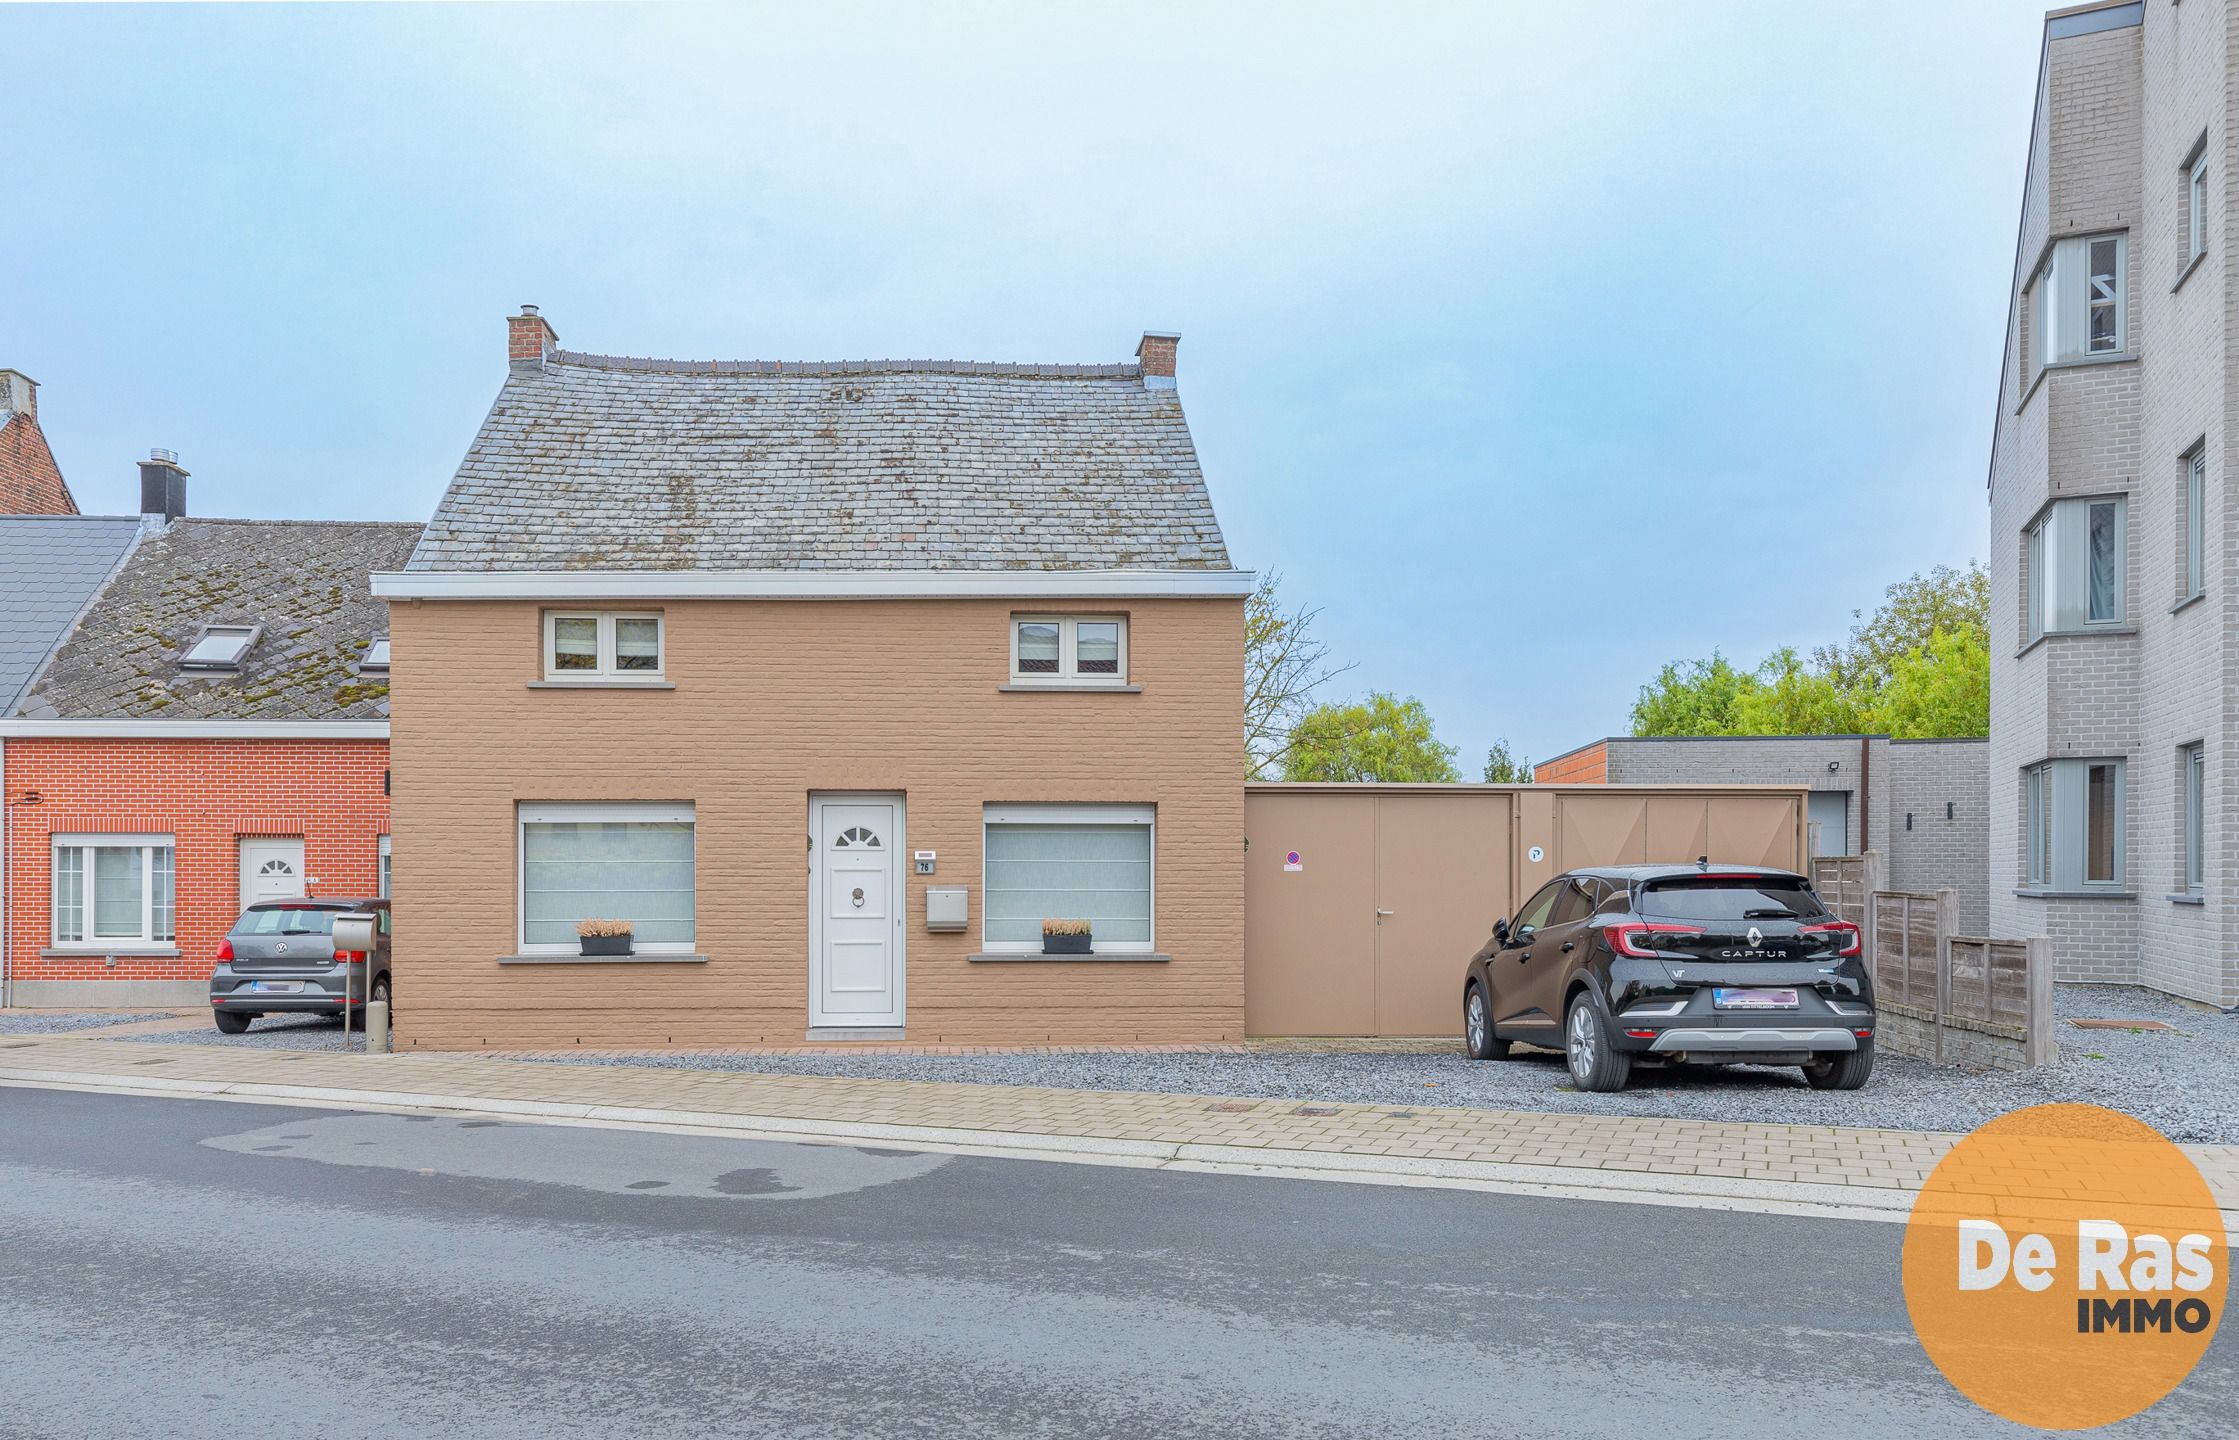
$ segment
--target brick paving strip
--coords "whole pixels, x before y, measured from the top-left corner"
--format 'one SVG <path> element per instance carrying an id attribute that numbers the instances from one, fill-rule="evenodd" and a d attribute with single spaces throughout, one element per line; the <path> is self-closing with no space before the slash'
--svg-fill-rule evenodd
<path id="1" fill-rule="evenodd" d="M 1919 1186 L 1956 1137 L 1928 1132 L 1358 1104 L 590 1065 L 560 1065 L 459 1054 L 367 1055 L 138 1042 L 127 1045 L 73 1035 L 0 1035 L 0 1082 L 321 1104 L 441 1109 L 583 1123 L 676 1127 L 769 1138 L 874 1143 L 1078 1162 L 1250 1173 L 1902 1221 Z M 2187 1146 L 2235 1227 L 2239 1229 L 2239 1146 Z M 2056 1175 L 2048 1193 L 2068 1193 Z"/>

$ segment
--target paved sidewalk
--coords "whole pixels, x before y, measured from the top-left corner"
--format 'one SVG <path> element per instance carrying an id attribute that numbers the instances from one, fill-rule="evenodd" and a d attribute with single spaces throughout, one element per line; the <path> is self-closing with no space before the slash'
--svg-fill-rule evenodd
<path id="1" fill-rule="evenodd" d="M 1955 1137 L 1936 1133 L 1294 1101 L 538 1063 L 456 1054 L 361 1055 L 26 1035 L 0 1037 L 0 1080 L 371 1105 L 423 1106 L 608 1123 L 685 1125 L 808 1138 L 883 1141 L 1113 1163 L 1252 1170 L 1409 1184 L 1455 1184 L 1632 1199 L 1667 1196 L 1743 1209 L 1839 1208 L 1872 1218 L 1898 1218 Z M 2239 1211 L 2239 1146 L 2188 1146 L 2226 1211 Z"/>

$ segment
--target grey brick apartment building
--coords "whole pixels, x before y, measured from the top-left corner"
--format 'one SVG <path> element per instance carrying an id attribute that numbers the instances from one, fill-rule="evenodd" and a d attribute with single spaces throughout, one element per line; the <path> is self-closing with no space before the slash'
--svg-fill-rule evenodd
<path id="1" fill-rule="evenodd" d="M 2062 979 L 2139 982 L 2218 1005 L 2239 1002 L 2239 914 L 2229 902 L 2239 871 L 2234 695 L 2239 695 L 2239 558 L 2226 467 L 2239 401 L 2230 312 L 2234 281 L 2233 212 L 2226 202 L 2235 146 L 2234 15 L 2223 0 L 2136 0 L 2053 11 L 2045 26 L 1989 478 L 1992 521 L 1991 930 L 2053 936 Z"/>

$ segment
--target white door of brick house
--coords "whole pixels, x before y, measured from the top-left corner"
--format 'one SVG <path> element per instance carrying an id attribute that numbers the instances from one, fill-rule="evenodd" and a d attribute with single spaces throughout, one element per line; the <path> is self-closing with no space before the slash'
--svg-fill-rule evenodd
<path id="1" fill-rule="evenodd" d="M 905 852 L 903 797 L 897 796 L 811 796 L 810 953 L 810 1024 L 814 1027 L 898 1027 L 904 1024 L 904 884 L 900 861 Z"/>
<path id="2" fill-rule="evenodd" d="M 304 868 L 304 840 L 299 837 L 281 838 L 242 838 L 239 842 L 240 903 L 244 909 L 256 902 L 277 899 L 301 898 L 305 893 Z"/>

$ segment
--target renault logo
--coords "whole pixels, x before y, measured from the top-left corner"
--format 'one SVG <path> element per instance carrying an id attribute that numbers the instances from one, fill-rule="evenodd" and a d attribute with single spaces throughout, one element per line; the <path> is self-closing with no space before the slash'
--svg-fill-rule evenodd
<path id="1" fill-rule="evenodd" d="M 1749 947 L 1754 948 L 1760 946 L 1764 938 L 1761 929 L 1752 925 L 1746 932 L 1746 940 Z"/>

